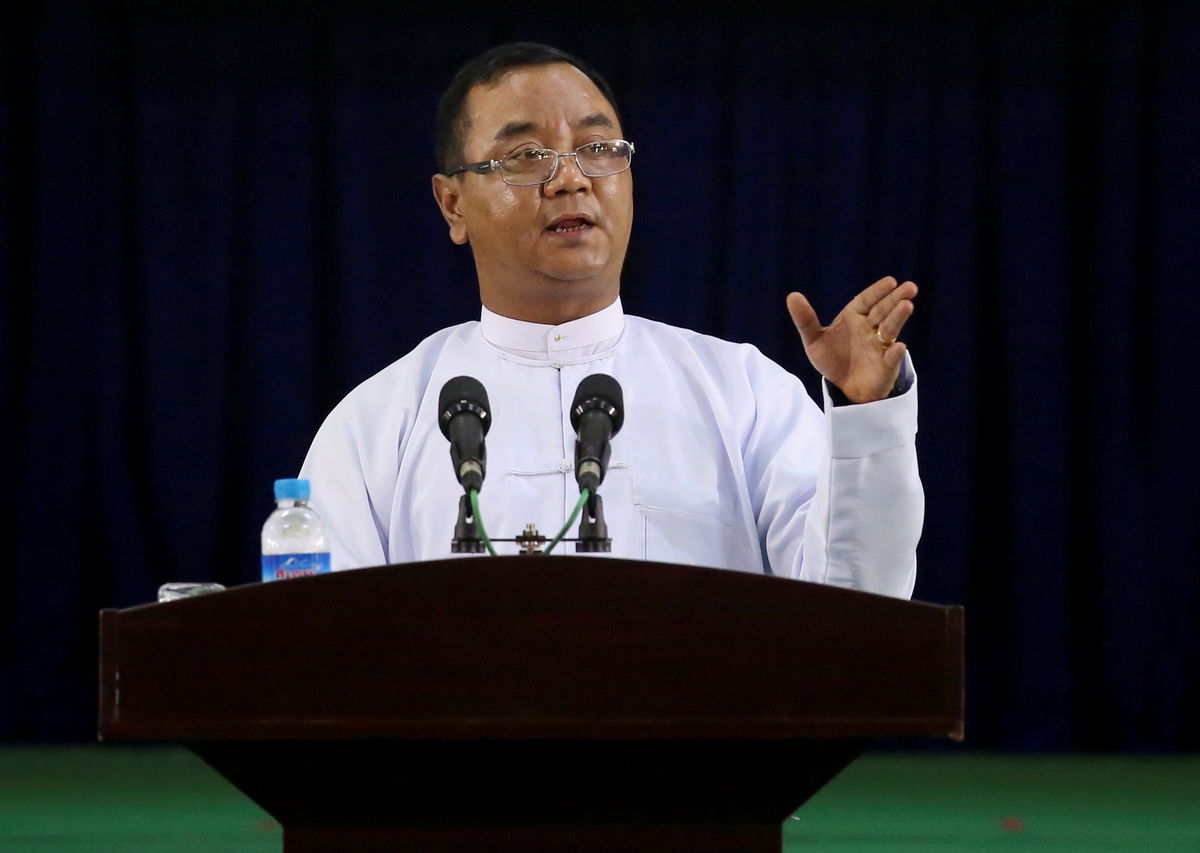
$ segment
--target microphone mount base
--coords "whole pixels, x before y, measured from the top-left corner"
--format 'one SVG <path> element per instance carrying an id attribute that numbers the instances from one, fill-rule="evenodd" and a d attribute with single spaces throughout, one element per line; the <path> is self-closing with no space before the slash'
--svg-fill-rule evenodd
<path id="1" fill-rule="evenodd" d="M 451 544 L 451 553 L 484 553 L 486 549 L 484 544 L 479 535 L 477 521 L 471 513 L 470 501 L 466 494 L 460 497 L 458 516 L 455 528 L 455 534 Z"/>
<path id="2" fill-rule="evenodd" d="M 607 553 L 612 551 L 612 540 L 608 536 L 607 526 L 604 520 L 602 498 L 597 494 L 593 493 L 583 508 L 582 518 L 580 523 L 579 534 L 575 547 L 576 553 Z"/>

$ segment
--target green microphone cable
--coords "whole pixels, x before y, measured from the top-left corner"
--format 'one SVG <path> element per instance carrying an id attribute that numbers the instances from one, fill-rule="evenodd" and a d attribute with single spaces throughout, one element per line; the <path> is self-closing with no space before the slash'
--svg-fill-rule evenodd
<path id="1" fill-rule="evenodd" d="M 544 553 L 548 555 L 551 551 L 562 539 L 577 519 L 583 507 L 591 495 L 591 491 L 585 488 L 581 490 L 580 498 L 570 516 L 558 534 L 549 542 Z M 482 535 L 482 527 L 480 529 Z"/>

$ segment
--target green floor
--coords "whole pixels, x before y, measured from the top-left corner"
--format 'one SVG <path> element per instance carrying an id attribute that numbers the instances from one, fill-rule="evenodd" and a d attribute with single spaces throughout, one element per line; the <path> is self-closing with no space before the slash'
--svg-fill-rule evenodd
<path id="1" fill-rule="evenodd" d="M 785 850 L 836 853 L 888 851 L 1200 851 L 1200 756 L 1153 758 L 1099 757 L 1034 758 L 974 755 L 899 755 L 868 755 L 854 764 L 785 825 Z M 7 853 L 58 851 L 177 853 L 234 853 L 281 850 L 280 831 L 273 821 L 203 764 L 182 749 L 99 746 L 57 747 L 0 747 L 0 851 Z"/>

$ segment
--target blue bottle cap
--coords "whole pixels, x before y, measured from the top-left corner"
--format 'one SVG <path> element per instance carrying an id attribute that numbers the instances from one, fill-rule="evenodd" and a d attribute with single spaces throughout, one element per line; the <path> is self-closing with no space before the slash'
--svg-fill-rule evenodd
<path id="1" fill-rule="evenodd" d="M 310 496 L 310 481 L 306 479 L 279 479 L 274 482 L 274 492 L 276 500 L 307 500 Z"/>

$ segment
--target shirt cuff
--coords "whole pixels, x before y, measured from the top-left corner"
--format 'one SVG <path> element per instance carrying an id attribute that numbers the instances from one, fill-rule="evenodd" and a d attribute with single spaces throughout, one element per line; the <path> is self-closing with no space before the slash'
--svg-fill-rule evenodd
<path id="1" fill-rule="evenodd" d="M 901 370 L 891 390 L 885 399 L 890 399 L 906 393 L 912 385 L 915 375 L 912 371 L 910 362 L 906 353 L 906 358 L 902 365 Z M 840 388 L 826 379 L 821 380 L 825 388 L 827 401 L 831 401 L 833 406 L 863 405 L 850 400 Z"/>
<path id="2" fill-rule="evenodd" d="M 911 443 L 917 431 L 917 378 L 910 356 L 906 353 L 896 385 L 888 398 L 870 403 L 839 405 L 831 392 L 836 388 L 826 380 L 822 381 L 829 434 L 830 451 L 833 458 L 860 458 Z"/>

